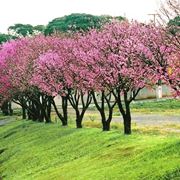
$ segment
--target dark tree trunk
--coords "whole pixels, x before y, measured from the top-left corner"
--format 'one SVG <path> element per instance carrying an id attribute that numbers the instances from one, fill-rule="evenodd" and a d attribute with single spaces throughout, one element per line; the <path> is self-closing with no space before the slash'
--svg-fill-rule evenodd
<path id="1" fill-rule="evenodd" d="M 127 93 L 124 93 L 124 99 L 126 112 L 124 117 L 123 115 L 124 123 L 124 133 L 128 135 L 131 134 L 131 118 L 130 105 L 130 101 L 128 101 L 127 97 Z"/>
<path id="2" fill-rule="evenodd" d="M 103 131 L 110 131 L 110 121 L 102 121 L 103 129 Z"/>
<path id="3" fill-rule="evenodd" d="M 46 123 L 51 123 L 51 101 L 49 96 L 41 94 L 42 100 L 42 104 L 41 102 L 39 103 L 41 111 L 42 111 L 44 115 L 44 119 Z"/>
<path id="4" fill-rule="evenodd" d="M 125 105 L 124 106 L 126 107 L 123 107 L 123 106 L 120 94 L 120 90 L 118 89 L 116 93 L 113 93 L 117 102 L 119 110 L 122 115 L 123 119 L 124 130 L 124 134 L 128 135 L 131 134 L 131 116 L 130 105 L 130 101 L 131 103 L 133 99 L 134 100 L 136 96 L 140 90 L 139 88 L 136 93 L 135 93 L 133 97 L 130 96 L 129 100 L 128 97 L 126 90 L 125 92 L 124 90 L 124 101 Z"/>
<path id="5" fill-rule="evenodd" d="M 4 102 L 1 107 L 1 108 L 3 115 L 8 116 L 9 115 L 9 111 L 8 102 Z"/>
<path id="6" fill-rule="evenodd" d="M 46 109 L 47 113 L 47 117 L 49 119 L 45 121 L 48 123 L 51 123 L 51 101 L 49 96 L 47 102 L 47 108 L 46 106 L 47 111 Z"/>
<path id="7" fill-rule="evenodd" d="M 22 119 L 26 119 L 27 118 L 26 115 L 26 108 L 22 106 Z"/>
<path id="8" fill-rule="evenodd" d="M 67 97 L 62 96 L 62 104 L 63 116 L 63 120 L 62 124 L 63 126 L 67 126 L 68 124 L 68 114 L 67 110 L 68 106 L 68 101 Z"/>
<path id="9" fill-rule="evenodd" d="M 78 128 L 82 128 L 82 119 L 79 115 L 79 117 L 76 117 L 76 127 Z"/>
<path id="10" fill-rule="evenodd" d="M 127 114 L 124 118 L 123 116 L 124 130 L 124 134 L 128 135 L 131 134 L 131 117 L 129 113 L 129 115 Z"/>
<path id="11" fill-rule="evenodd" d="M 92 100 L 92 96 L 90 91 L 88 92 L 87 93 L 87 98 L 85 101 L 85 94 L 81 91 L 75 90 L 73 94 L 71 93 L 69 93 L 69 101 L 76 113 L 76 127 L 78 128 L 82 128 L 82 122 L 84 115 Z M 82 108 L 81 110 L 79 106 L 81 101 Z"/>
<path id="12" fill-rule="evenodd" d="M 62 122 L 62 126 L 67 126 L 68 125 L 68 121 L 64 119 L 62 119 L 61 122 Z"/>
<path id="13" fill-rule="evenodd" d="M 8 107 L 9 115 L 12 116 L 13 115 L 13 111 L 11 102 L 8 102 Z"/>
<path id="14" fill-rule="evenodd" d="M 84 116 L 85 110 L 82 110 L 81 114 L 77 108 L 76 110 L 76 127 L 78 128 L 82 128 L 82 121 Z"/>
<path id="15" fill-rule="evenodd" d="M 103 91 L 101 93 L 101 103 L 99 104 L 96 98 L 96 96 L 94 92 L 92 92 L 93 98 L 95 105 L 101 116 L 102 128 L 103 131 L 109 131 L 110 129 L 110 124 L 112 119 L 113 109 L 116 104 L 116 103 L 115 101 L 112 105 L 111 102 L 111 93 L 110 91 L 108 95 Z M 105 103 L 107 104 L 108 112 L 108 116 L 106 117 Z"/>
<path id="16" fill-rule="evenodd" d="M 62 114 L 59 112 L 57 107 L 53 98 L 51 96 L 51 102 L 59 119 L 61 120 L 62 126 L 67 126 L 68 124 L 68 117 L 67 108 L 68 104 L 67 101 L 67 97 L 61 97 L 62 99 L 62 109 L 63 113 Z"/>
<path id="17" fill-rule="evenodd" d="M 30 100 L 29 99 L 27 105 L 28 103 L 27 107 L 28 105 L 27 114 L 28 116 L 28 120 L 33 120 L 32 111 L 31 113 L 32 107 L 32 101 Z"/>

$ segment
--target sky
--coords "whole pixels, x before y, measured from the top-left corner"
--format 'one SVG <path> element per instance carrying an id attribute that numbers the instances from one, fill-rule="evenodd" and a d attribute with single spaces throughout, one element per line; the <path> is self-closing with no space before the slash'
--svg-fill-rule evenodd
<path id="1" fill-rule="evenodd" d="M 158 10 L 160 6 L 160 2 L 162 2 L 165 0 L 1 0 L 0 21 L 0 33 L 6 33 L 8 27 L 17 23 L 37 25 L 40 24 L 47 25 L 52 19 L 73 13 L 87 13 L 95 15 L 105 15 L 120 16 L 124 16 L 129 19 L 133 19 L 137 20 L 141 22 L 147 22 L 154 17 L 148 14 L 154 13 Z"/>

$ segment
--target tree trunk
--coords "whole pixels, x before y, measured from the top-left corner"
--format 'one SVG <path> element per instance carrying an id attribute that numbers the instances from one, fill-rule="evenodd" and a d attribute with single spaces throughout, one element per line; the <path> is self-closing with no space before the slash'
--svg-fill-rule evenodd
<path id="1" fill-rule="evenodd" d="M 49 96 L 46 100 L 47 101 L 46 104 L 47 104 L 45 112 L 46 114 L 46 118 L 45 116 L 46 123 L 51 123 L 51 101 Z"/>
<path id="2" fill-rule="evenodd" d="M 53 98 L 51 98 L 51 102 L 59 119 L 61 120 L 62 126 L 67 126 L 68 122 L 67 112 L 67 103 L 65 103 L 66 105 L 65 104 L 64 106 L 64 101 L 62 97 L 62 103 L 63 115 L 59 112 L 57 107 Z"/>
<path id="3" fill-rule="evenodd" d="M 67 120 L 63 119 L 61 119 L 62 125 L 63 126 L 67 126 L 68 124 Z"/>
<path id="4" fill-rule="evenodd" d="M 81 114 L 80 113 L 78 109 L 76 109 L 76 127 L 78 128 L 82 128 L 82 121 L 83 115 Z"/>
<path id="5" fill-rule="evenodd" d="M 123 107 L 121 99 L 120 91 L 118 89 L 116 95 L 114 92 L 114 96 L 117 102 L 119 110 L 122 115 L 123 119 L 124 130 L 124 134 L 128 135 L 131 134 L 131 119 L 130 104 L 130 102 L 132 101 L 128 100 L 127 92 L 124 92 L 124 98 L 125 108 Z"/>
<path id="6" fill-rule="evenodd" d="M 26 119 L 26 108 L 22 106 L 22 119 Z"/>
<path id="7" fill-rule="evenodd" d="M 106 118 L 104 106 L 102 107 L 104 108 L 99 111 L 101 115 L 102 129 L 104 131 L 109 131 L 110 129 L 110 124 L 111 120 L 107 121 L 109 120 L 106 120 Z"/>
<path id="8" fill-rule="evenodd" d="M 13 115 L 13 111 L 11 102 L 8 103 L 9 115 L 12 116 Z"/>
<path id="9" fill-rule="evenodd" d="M 99 112 L 101 116 L 102 128 L 103 131 L 110 131 L 110 124 L 112 119 L 113 109 L 116 103 L 116 102 L 112 104 L 110 103 L 111 99 L 111 94 L 108 95 L 110 96 L 106 95 L 105 94 L 103 90 L 101 93 L 101 104 L 99 105 L 96 97 L 94 92 L 92 93 L 94 102 L 96 107 Z M 108 106 L 107 105 L 108 109 L 108 114 L 106 118 L 105 102 L 106 102 Z"/>
<path id="10" fill-rule="evenodd" d="M 76 119 L 76 127 L 78 128 L 82 128 L 82 119 L 83 118 L 79 117 L 77 118 Z"/>
<path id="11" fill-rule="evenodd" d="M 67 114 L 68 101 L 67 97 L 62 97 L 62 104 L 63 116 L 63 120 L 62 124 L 63 126 L 67 126 L 68 124 L 68 112 Z"/>
<path id="12" fill-rule="evenodd" d="M 131 134 L 131 116 L 130 107 L 129 103 L 125 102 L 126 108 L 126 113 L 123 117 L 124 123 L 124 134 L 128 135 Z"/>
<path id="13" fill-rule="evenodd" d="M 1 109 L 3 114 L 3 115 L 8 116 L 9 114 L 8 106 L 8 102 L 4 102 L 2 105 Z"/>
<path id="14" fill-rule="evenodd" d="M 131 117 L 126 115 L 127 116 L 123 117 L 124 125 L 124 134 L 128 135 L 131 134 Z"/>
<path id="15" fill-rule="evenodd" d="M 103 129 L 103 131 L 110 131 L 110 121 L 102 121 Z"/>

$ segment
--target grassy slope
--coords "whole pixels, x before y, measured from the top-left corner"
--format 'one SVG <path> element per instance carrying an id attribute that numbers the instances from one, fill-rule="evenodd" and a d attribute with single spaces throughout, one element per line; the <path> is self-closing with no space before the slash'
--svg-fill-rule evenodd
<path id="1" fill-rule="evenodd" d="M 95 128 L 90 128 L 76 129 L 72 127 L 62 127 L 58 124 L 52 124 L 34 123 L 30 121 L 17 121 L 0 127 L 0 148 L 1 152 L 0 157 L 0 172 L 3 179 L 19 180 L 32 179 L 38 179 L 47 180 L 52 179 L 69 180 L 74 179 L 83 180 L 94 179 L 100 180 L 104 179 L 111 180 L 120 179 L 124 180 L 149 179 L 174 179 L 170 177 L 180 177 L 180 154 L 180 138 L 179 134 L 156 133 L 149 131 L 143 133 L 139 130 L 137 130 L 130 136 L 124 136 L 122 133 L 122 129 L 113 130 L 109 132 L 103 132 L 99 129 Z"/>

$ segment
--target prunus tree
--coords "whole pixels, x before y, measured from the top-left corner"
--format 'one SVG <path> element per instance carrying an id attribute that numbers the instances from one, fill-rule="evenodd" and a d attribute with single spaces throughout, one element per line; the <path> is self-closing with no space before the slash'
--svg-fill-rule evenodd
<path id="1" fill-rule="evenodd" d="M 34 65 L 37 58 L 42 54 L 49 50 L 49 48 L 53 46 L 53 37 L 46 37 L 41 35 L 37 36 L 31 38 L 27 37 L 8 42 L 3 45 L 0 52 L 2 60 L 6 67 L 3 72 L 5 76 L 2 78 L 7 77 L 6 83 L 10 84 L 14 88 L 10 88 L 5 86 L 3 87 L 7 90 L 5 92 L 10 94 L 12 98 L 16 97 L 16 99 L 12 99 L 17 103 L 18 103 L 23 107 L 27 109 L 28 113 L 33 120 L 37 120 L 42 121 L 50 122 L 50 105 L 49 97 L 45 94 L 41 93 L 38 89 L 31 84 L 31 80 L 34 72 Z"/>
<path id="2" fill-rule="evenodd" d="M 5 101 L 0 105 L 2 106 L 0 106 L 2 111 L 4 115 L 12 115 L 13 111 L 11 107 L 11 101 Z M 14 38 L 13 36 L 6 34 L 4 34 L 0 33 L 0 44 L 2 44 Z M 1 101 L 3 100 L 2 94 L 0 94 L 1 98 L 0 102 Z M 3 71 L 3 69 L 0 70 Z M 1 88 L 3 89 L 2 86 Z M 3 83 L 5 83 L 4 81 Z M 3 87 L 3 84 L 2 85 Z"/>
<path id="3" fill-rule="evenodd" d="M 39 60 L 37 62 L 37 70 L 34 76 L 34 82 L 36 86 L 43 91 L 53 96 L 60 95 L 62 100 L 62 113 L 59 112 L 54 101 L 53 104 L 58 116 L 61 120 L 63 125 L 67 125 L 67 101 L 69 101 L 75 111 L 76 115 L 76 124 L 77 128 L 82 128 L 82 121 L 84 114 L 88 107 L 90 103 L 92 98 L 90 93 L 85 87 L 85 82 L 82 78 L 82 66 L 81 68 L 82 63 L 74 51 L 76 50 L 75 46 L 78 47 L 78 41 L 73 38 L 63 38 L 56 44 L 54 44 L 54 48 L 50 51 L 40 56 Z M 80 102 L 82 107 L 80 107 Z"/>
<path id="4" fill-rule="evenodd" d="M 144 55 L 142 56 L 142 60 L 147 64 L 152 71 L 154 71 L 154 79 L 153 77 L 154 83 L 158 80 L 162 80 L 165 83 L 171 86 L 174 91 L 176 95 L 178 95 L 180 90 L 180 82 L 179 77 L 180 79 L 179 58 L 179 45 L 178 41 L 177 34 L 175 36 L 170 33 L 168 29 L 165 29 L 161 27 L 158 27 L 153 24 L 145 26 L 141 26 L 141 33 L 142 41 L 143 47 L 142 51 Z"/>

